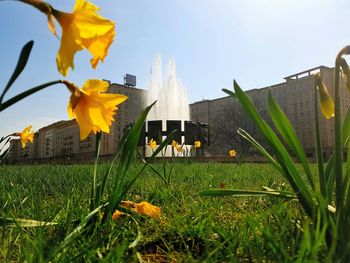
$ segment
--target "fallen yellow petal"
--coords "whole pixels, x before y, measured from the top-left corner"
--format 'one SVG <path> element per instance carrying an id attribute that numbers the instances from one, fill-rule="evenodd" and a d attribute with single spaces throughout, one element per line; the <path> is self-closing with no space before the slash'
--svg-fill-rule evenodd
<path id="1" fill-rule="evenodd" d="M 154 218 L 159 218 L 160 216 L 160 211 L 161 211 L 160 207 L 156 206 L 153 205 L 145 201 L 142 202 L 135 205 L 135 211 L 140 214 L 148 216 Z"/>
<path id="2" fill-rule="evenodd" d="M 124 213 L 116 209 L 113 214 L 112 217 L 113 220 L 116 221 L 118 220 L 120 216 L 124 214 Z"/>

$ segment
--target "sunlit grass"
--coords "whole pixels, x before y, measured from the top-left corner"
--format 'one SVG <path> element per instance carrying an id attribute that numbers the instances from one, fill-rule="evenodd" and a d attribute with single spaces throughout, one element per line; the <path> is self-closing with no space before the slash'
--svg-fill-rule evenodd
<path id="1" fill-rule="evenodd" d="M 257 260 L 269 259 L 280 260 L 291 259 L 298 247 L 298 229 L 296 223 L 303 215 L 297 202 L 265 198 L 203 198 L 198 195 L 199 190 L 223 186 L 229 188 L 250 188 L 258 190 L 264 185 L 280 189 L 286 189 L 285 182 L 280 179 L 273 168 L 264 164 L 245 164 L 241 165 L 210 163 L 206 164 L 188 163 L 175 163 L 171 186 L 165 187 L 162 181 L 151 169 L 147 169 L 135 183 L 127 195 L 127 199 L 137 202 L 145 200 L 161 207 L 162 215 L 160 221 L 132 213 L 131 217 L 123 217 L 115 223 L 105 222 L 97 223 L 87 229 L 89 235 L 82 235 L 56 257 L 57 261 L 94 261 L 100 258 L 113 261 L 120 260 L 134 262 L 139 257 L 152 261 L 170 260 L 185 261 L 214 261 Z M 0 260 L 26 260 L 34 262 L 47 261 L 57 246 L 76 226 L 89 211 L 89 199 L 92 165 L 55 166 L 43 165 L 41 166 L 0 166 L 1 193 L 0 198 L 2 217 L 25 218 L 59 223 L 58 225 L 36 228 L 3 228 L 0 235 L 2 244 L 0 251 Z M 137 238 L 137 226 L 135 220 L 139 226 L 142 236 L 135 248 L 127 248 Z M 134 163 L 129 174 L 137 173 L 143 164 Z M 271 233 L 276 244 L 271 244 L 266 233 Z M 101 171 L 108 169 L 108 164 L 100 164 Z M 107 188 L 112 187 L 111 182 L 107 182 Z M 153 166 L 163 166 L 157 163 Z"/>

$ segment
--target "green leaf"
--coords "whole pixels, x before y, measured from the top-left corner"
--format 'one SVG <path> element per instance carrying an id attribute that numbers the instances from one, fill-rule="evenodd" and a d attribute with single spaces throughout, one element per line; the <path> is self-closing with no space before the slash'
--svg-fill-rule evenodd
<path id="1" fill-rule="evenodd" d="M 317 160 L 318 170 L 320 189 L 321 193 L 323 197 L 324 198 L 330 201 L 331 194 L 327 191 L 327 179 L 326 179 L 324 166 L 322 145 L 321 142 L 320 130 L 319 121 L 319 116 L 318 111 L 319 113 L 318 101 L 318 97 L 317 82 L 315 78 L 314 83 L 314 102 L 315 124 L 315 140 L 316 154 Z"/>
<path id="2" fill-rule="evenodd" d="M 236 98 L 236 94 L 232 91 L 227 89 L 222 89 L 222 91 L 226 93 L 230 96 L 234 98 Z"/>
<path id="3" fill-rule="evenodd" d="M 149 159 L 149 161 L 153 161 L 154 159 L 161 150 L 170 143 L 174 136 L 176 132 L 176 130 L 175 130 L 171 132 L 166 138 L 158 147 L 153 153 Z M 123 191 L 123 194 L 124 196 L 131 187 L 136 180 L 142 173 L 147 166 L 148 166 L 149 162 L 145 162 L 145 164 L 141 170 L 137 173 L 135 177 L 131 179 L 125 187 Z"/>
<path id="4" fill-rule="evenodd" d="M 140 115 L 137 120 L 129 131 L 125 134 L 123 136 L 120 142 L 118 153 L 112 162 L 104 179 L 105 180 L 108 176 L 116 160 L 119 159 L 112 193 L 109 202 L 110 203 L 108 211 L 109 215 L 116 209 L 123 197 L 123 193 L 124 183 L 125 178 L 130 165 L 136 154 L 137 150 L 137 146 L 141 131 L 147 116 L 150 110 L 156 102 L 153 102 L 150 106 L 146 107 L 146 108 Z"/>
<path id="5" fill-rule="evenodd" d="M 132 217 L 130 217 L 134 222 L 136 224 L 137 230 L 137 235 L 135 239 L 128 247 L 129 249 L 134 248 L 135 248 L 141 239 L 142 237 L 142 233 L 139 225 L 137 221 Z"/>
<path id="6" fill-rule="evenodd" d="M 21 51 L 16 67 L 13 73 L 2 94 L 1 95 L 0 100 L 0 104 L 1 104 L 5 95 L 12 85 L 17 78 L 21 73 L 25 67 L 31 52 L 32 46 L 33 48 L 34 41 L 29 41 L 28 43 L 24 45 Z"/>
<path id="7" fill-rule="evenodd" d="M 254 139 L 249 133 L 244 130 L 240 128 L 237 131 L 238 134 L 248 141 L 258 149 L 271 163 L 279 172 L 283 174 L 283 170 L 279 163 L 267 152 L 265 148 Z"/>
<path id="8" fill-rule="evenodd" d="M 91 211 L 100 203 L 101 193 L 101 189 L 97 189 L 96 183 L 97 173 L 98 162 L 100 150 L 101 134 L 101 132 L 97 132 L 96 135 L 95 155 L 95 159 L 94 166 L 92 182 L 90 198 L 90 211 Z"/>
<path id="9" fill-rule="evenodd" d="M 69 245 L 76 239 L 83 234 L 84 231 L 86 226 L 90 221 L 92 218 L 96 216 L 96 214 L 100 212 L 102 208 L 108 205 L 108 203 L 105 204 L 100 206 L 96 208 L 88 214 L 70 234 L 65 237 L 65 238 L 52 255 L 53 258 L 57 254 L 64 249 Z"/>
<path id="10" fill-rule="evenodd" d="M 334 179 L 334 169 L 335 153 L 334 150 L 330 157 L 325 168 L 325 175 L 327 188 L 327 192 L 329 197 L 332 196 L 334 185 L 333 183 Z M 342 141 L 342 145 L 345 146 L 349 140 L 350 132 L 350 106 L 347 111 L 344 119 L 342 125 L 341 133 Z"/>
<path id="11" fill-rule="evenodd" d="M 292 193 L 276 191 L 258 191 L 250 190 L 230 189 L 211 189 L 207 190 L 203 190 L 198 193 L 202 196 L 212 196 L 210 197 L 219 196 L 228 196 L 249 197 L 262 197 L 260 196 L 276 197 L 290 199 L 297 199 L 296 195 Z"/>
<path id="12" fill-rule="evenodd" d="M 283 170 L 282 174 L 289 182 L 294 191 L 298 196 L 300 202 L 306 212 L 310 216 L 312 216 L 312 211 L 314 206 L 314 202 L 310 193 L 307 188 L 292 159 L 279 139 L 272 129 L 263 119 L 259 114 L 253 104 L 235 81 L 234 83 L 234 87 L 236 95 L 241 104 L 248 114 L 257 125 L 261 133 L 267 141 Z"/>
<path id="13" fill-rule="evenodd" d="M 307 160 L 305 153 L 293 127 L 288 119 L 279 106 L 273 98 L 270 92 L 268 98 L 269 111 L 271 118 L 275 125 L 277 129 L 287 144 L 293 151 L 298 159 L 301 163 L 307 176 L 309 182 L 313 190 L 315 190 L 315 186 L 314 182 L 312 178 L 312 174 Z"/>
<path id="14" fill-rule="evenodd" d="M 342 145 L 345 145 L 349 139 L 350 133 L 350 107 L 348 107 L 345 117 L 343 121 L 341 130 L 342 132 Z"/>
<path id="15" fill-rule="evenodd" d="M 27 228 L 28 227 L 42 227 L 56 225 L 59 223 L 50 222 L 48 222 L 33 220 L 29 219 L 11 218 L 0 218 L 0 226 L 12 228 L 17 227 Z"/>

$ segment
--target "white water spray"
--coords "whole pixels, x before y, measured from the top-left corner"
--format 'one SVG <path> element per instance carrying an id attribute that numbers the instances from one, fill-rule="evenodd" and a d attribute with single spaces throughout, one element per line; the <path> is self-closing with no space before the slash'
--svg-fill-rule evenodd
<path id="1" fill-rule="evenodd" d="M 152 68 L 151 75 L 151 80 L 148 92 L 147 99 L 147 106 L 157 100 L 157 102 L 154 106 L 150 112 L 148 116 L 148 120 L 162 120 L 164 126 L 166 120 L 189 120 L 189 108 L 187 96 L 186 92 L 182 85 L 181 81 L 176 78 L 176 73 L 175 62 L 174 58 L 170 58 L 168 69 L 168 73 L 165 79 L 163 79 L 162 68 L 161 56 L 158 55 L 155 63 Z"/>

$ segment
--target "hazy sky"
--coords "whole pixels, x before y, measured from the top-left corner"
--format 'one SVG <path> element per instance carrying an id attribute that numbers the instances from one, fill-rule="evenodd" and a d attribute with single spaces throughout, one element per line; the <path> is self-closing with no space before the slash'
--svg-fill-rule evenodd
<path id="1" fill-rule="evenodd" d="M 333 66 L 335 55 L 341 47 L 350 43 L 350 0 L 185 0 L 168 1 L 164 0 L 97 0 L 92 2 L 101 8 L 101 15 L 116 22 L 116 37 L 103 64 L 99 64 L 96 70 L 91 69 L 89 61 L 91 56 L 87 51 L 78 52 L 75 58 L 75 69 L 65 78 L 80 85 L 87 79 L 92 78 L 108 79 L 116 83 L 122 83 L 124 73 L 136 74 L 138 88 L 147 88 L 150 80 L 150 68 L 159 53 L 163 58 L 163 68 L 166 68 L 169 58 L 173 56 L 176 60 L 177 76 L 186 88 L 190 102 L 221 97 L 225 95 L 220 89 L 232 87 L 232 80 L 236 79 L 243 89 L 258 88 L 282 82 L 284 77 L 320 65 Z M 20 51 L 23 45 L 30 40 L 36 41 L 28 64 L 24 72 L 15 83 L 6 98 L 10 97 L 31 87 L 50 81 L 63 78 L 57 71 L 55 60 L 60 41 L 49 32 L 46 17 L 30 6 L 14 1 L 0 1 L 0 53 L 0 84 L 1 90 L 5 86 L 14 68 Z M 62 85 L 53 86 L 22 101 L 0 113 L 0 136 L 22 130 L 27 124 L 33 124 L 34 131 L 54 121 L 68 118 L 66 110 L 69 93 Z M 72 11 L 75 0 L 53 0 L 49 2 L 57 9 L 68 12 Z"/>

